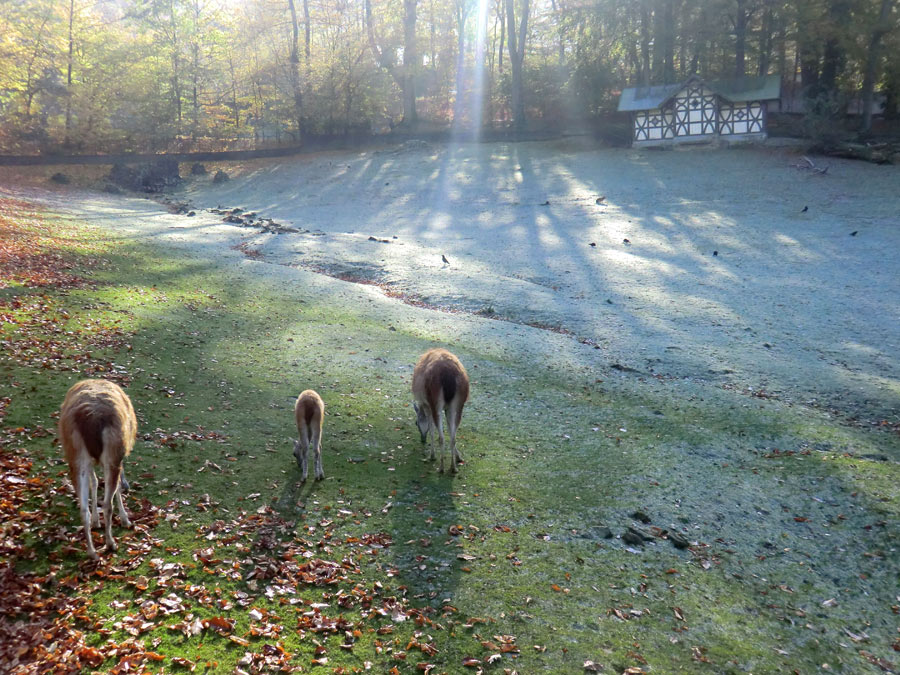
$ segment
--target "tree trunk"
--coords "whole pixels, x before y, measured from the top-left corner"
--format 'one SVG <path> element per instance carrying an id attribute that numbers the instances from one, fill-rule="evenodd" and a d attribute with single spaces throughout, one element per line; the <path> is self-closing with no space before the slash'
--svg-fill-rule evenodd
<path id="1" fill-rule="evenodd" d="M 523 84 L 523 70 L 525 43 L 530 6 L 530 0 L 522 0 L 522 14 L 519 21 L 518 34 L 516 29 L 515 0 L 506 0 L 507 20 L 508 46 L 511 70 L 511 82 L 510 103 L 514 125 L 518 131 L 524 129 L 526 120 L 525 115 Z"/>
<path id="2" fill-rule="evenodd" d="M 642 63 L 640 77 L 640 85 L 645 86 L 649 86 L 651 81 L 651 55 L 650 44 L 651 40 L 650 35 L 651 11 L 649 5 L 649 0 L 642 0 L 641 5 L 640 34 L 641 32 L 641 51 Z"/>
<path id="3" fill-rule="evenodd" d="M 739 79 L 743 78 L 746 73 L 745 57 L 746 49 L 746 40 L 747 28 L 749 16 L 746 5 L 746 0 L 737 0 L 737 9 L 734 23 L 735 39 L 735 77 Z"/>
<path id="4" fill-rule="evenodd" d="M 172 95 L 176 110 L 176 117 L 178 124 L 178 128 L 176 133 L 180 133 L 183 118 L 181 94 L 180 65 L 180 49 L 178 41 L 178 30 L 174 2 L 170 0 L 170 23 L 172 39 L 172 52 L 171 56 L 172 64 Z"/>
<path id="5" fill-rule="evenodd" d="M 800 64 L 801 80 L 806 97 L 812 98 L 817 95 L 819 87 L 819 56 L 810 45 L 800 46 L 798 53 Z"/>
<path id="6" fill-rule="evenodd" d="M 236 97 L 236 80 L 234 64 L 233 54 L 229 54 L 229 59 L 230 80 L 231 88 L 231 94 L 234 124 L 236 129 L 239 128 L 240 119 L 239 116 L 239 112 Z"/>
<path id="7" fill-rule="evenodd" d="M 454 103 L 454 113 L 453 118 L 454 124 L 458 124 L 462 118 L 464 98 L 463 94 L 465 65 L 465 27 L 468 16 L 468 4 L 466 0 L 455 0 L 454 7 L 456 15 L 457 29 L 457 58 L 455 83 L 456 87 L 456 97 Z M 474 67 L 479 67 L 477 63 Z"/>
<path id="8" fill-rule="evenodd" d="M 829 9 L 829 17 L 831 25 L 831 36 L 826 40 L 824 48 L 822 67 L 819 84 L 823 91 L 833 93 L 836 89 L 837 79 L 845 64 L 846 58 L 845 48 L 841 41 L 841 37 L 846 30 L 846 25 L 851 15 L 851 9 L 849 0 L 832 0 Z"/>
<path id="9" fill-rule="evenodd" d="M 654 83 L 658 84 L 664 81 L 664 61 L 663 57 L 664 45 L 664 41 L 663 36 L 664 28 L 663 24 L 664 20 L 659 1 L 657 1 L 655 10 L 652 13 L 652 56 L 650 80 Z"/>
<path id="10" fill-rule="evenodd" d="M 364 5 L 367 35 L 370 48 L 378 64 L 390 73 L 402 91 L 403 118 L 402 123 L 406 125 L 413 125 L 417 122 L 415 84 L 416 46 L 415 42 L 416 8 L 417 0 L 404 0 L 404 17 L 403 21 L 404 37 L 404 52 L 402 69 L 398 69 L 391 58 L 379 47 L 376 39 L 372 15 L 371 0 L 365 0 Z"/>
<path id="11" fill-rule="evenodd" d="M 564 10 L 561 0 L 558 4 L 556 0 L 551 0 L 551 8 L 555 16 L 557 28 L 557 54 L 558 66 L 560 73 L 564 73 L 566 68 L 565 47 L 565 31 Z"/>
<path id="12" fill-rule="evenodd" d="M 64 147 L 68 148 L 70 144 L 71 117 L 72 99 L 72 75 L 73 65 L 74 43 L 73 25 L 74 23 L 74 0 L 70 0 L 69 9 L 68 42 L 67 73 L 67 90 L 65 114 L 65 122 Z"/>
<path id="13" fill-rule="evenodd" d="M 294 0 L 288 0 L 288 4 L 291 17 L 292 36 L 290 54 L 289 74 L 294 102 L 294 109 L 295 121 L 297 129 L 297 135 L 296 139 L 297 143 L 301 142 L 303 122 L 302 121 L 302 93 L 300 79 L 299 34 L 299 28 L 297 20 L 297 14 Z"/>
<path id="14" fill-rule="evenodd" d="M 404 112 L 403 123 L 407 126 L 414 126 L 417 122 L 415 80 L 418 63 L 418 55 L 416 47 L 416 20 L 417 0 L 404 0 L 404 17 L 403 21 L 404 37 L 403 70 L 404 85 L 403 90 L 403 108 Z"/>
<path id="15" fill-rule="evenodd" d="M 309 0 L 303 0 L 304 26 L 304 48 L 306 75 L 306 86 L 309 87 L 311 80 L 311 29 L 309 5 Z"/>
<path id="16" fill-rule="evenodd" d="M 653 79 L 658 82 L 673 83 L 675 78 L 674 67 L 674 0 L 662 0 L 653 15 L 654 33 L 653 48 L 652 52 L 653 62 L 652 67 Z"/>
<path id="17" fill-rule="evenodd" d="M 664 15 L 664 29 L 663 33 L 664 47 L 664 82 L 671 83 L 675 82 L 675 67 L 674 58 L 675 36 L 674 0 L 665 0 Z"/>
<path id="18" fill-rule="evenodd" d="M 498 4 L 497 10 L 500 21 L 500 33 L 498 53 L 498 73 L 502 75 L 504 70 L 503 63 L 503 57 L 505 41 L 505 33 L 506 23 L 504 19 L 505 9 L 504 0 L 497 0 Z"/>
<path id="19" fill-rule="evenodd" d="M 680 32 L 679 55 L 679 67 L 678 72 L 680 80 L 684 80 L 689 74 L 687 65 L 688 59 L 687 53 L 689 40 L 690 38 L 686 33 L 683 28 L 687 26 L 691 25 L 690 10 L 688 3 L 682 4 L 682 12 L 680 24 L 682 28 Z"/>
<path id="20" fill-rule="evenodd" d="M 872 31 L 869 39 L 862 90 L 862 115 L 860 129 L 860 133 L 865 134 L 871 131 L 874 97 L 874 89 L 881 58 L 881 47 L 883 38 L 891 29 L 889 20 L 894 0 L 881 0 L 881 4 L 878 21 Z"/>
<path id="21" fill-rule="evenodd" d="M 771 1 L 765 0 L 762 19 L 759 52 L 757 67 L 757 75 L 763 76 L 768 74 L 769 67 L 774 36 L 774 31 Z"/>

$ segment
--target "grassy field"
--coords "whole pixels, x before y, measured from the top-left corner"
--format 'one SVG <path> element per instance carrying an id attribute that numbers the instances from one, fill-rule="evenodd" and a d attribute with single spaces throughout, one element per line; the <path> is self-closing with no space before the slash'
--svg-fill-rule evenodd
<path id="1" fill-rule="evenodd" d="M 473 345 L 444 328 L 385 320 L 369 309 L 342 309 L 325 294 L 273 285 L 254 263 L 227 266 L 176 250 L 151 249 L 9 199 L 0 205 L 0 597 L 0 671 L 25 673 L 52 669 L 115 672 L 555 672 L 892 672 L 900 649 L 898 518 L 900 507 L 900 440 L 896 426 L 862 424 L 767 397 L 613 371 L 557 369 L 508 350 Z M 137 525 L 130 532 L 115 524 L 120 552 L 90 563 L 55 436 L 55 415 L 68 386 L 85 376 L 111 378 L 125 386 L 140 418 L 138 444 L 125 465 L 132 487 L 125 501 Z M 458 439 L 465 462 L 457 478 L 438 473 L 422 452 L 410 404 L 409 383 L 415 358 L 438 341 L 457 353 L 472 375 L 472 395 Z M 303 388 L 317 388 L 327 404 L 323 447 L 326 481 L 302 485 L 292 454 L 293 400 Z M 524 326 L 538 340 L 567 338 Z"/>

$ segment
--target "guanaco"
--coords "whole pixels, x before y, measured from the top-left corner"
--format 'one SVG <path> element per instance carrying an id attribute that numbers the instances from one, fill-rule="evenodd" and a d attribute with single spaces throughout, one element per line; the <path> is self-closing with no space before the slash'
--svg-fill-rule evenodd
<path id="1" fill-rule="evenodd" d="M 431 431 L 430 459 L 435 460 L 435 433 L 439 434 L 441 445 L 440 473 L 444 471 L 444 455 L 445 439 L 440 413 L 444 411 L 450 436 L 451 460 L 451 472 L 456 473 L 458 463 L 461 459 L 455 444 L 456 433 L 461 420 L 464 406 L 468 399 L 470 387 L 469 378 L 464 367 L 457 357 L 445 349 L 436 348 L 426 352 L 421 356 L 414 369 L 412 382 L 413 404 L 417 417 L 417 426 L 420 432 L 422 443 L 426 442 L 428 434 Z"/>
<path id="2" fill-rule="evenodd" d="M 123 462 L 134 446 L 137 430 L 137 422 L 131 400 L 116 383 L 98 379 L 88 379 L 76 383 L 68 390 L 60 411 L 59 422 L 59 435 L 68 465 L 85 533 L 88 556 L 93 559 L 98 558 L 92 539 L 91 527 L 100 527 L 97 498 L 98 480 L 93 467 L 98 464 L 103 466 L 105 485 L 103 507 L 106 551 L 117 551 L 117 545 L 112 533 L 112 502 L 115 497 L 121 523 L 129 529 L 132 525 L 123 505 L 120 486 L 124 479 Z"/>
<path id="3" fill-rule="evenodd" d="M 324 413 L 324 404 L 318 393 L 313 390 L 305 390 L 299 396 L 295 405 L 295 417 L 299 439 L 294 442 L 294 455 L 301 469 L 303 482 L 307 481 L 308 471 L 308 448 L 313 447 L 315 462 L 314 474 L 316 480 L 321 480 L 325 477 L 322 464 L 321 449 L 321 438 Z"/>

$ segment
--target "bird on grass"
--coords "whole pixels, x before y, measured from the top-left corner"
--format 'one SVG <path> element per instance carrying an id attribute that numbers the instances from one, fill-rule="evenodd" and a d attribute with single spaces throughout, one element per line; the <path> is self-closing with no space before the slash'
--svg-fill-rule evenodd
<path id="1" fill-rule="evenodd" d="M 850 233 L 850 236 L 856 236 L 858 233 L 858 231 L 854 231 Z"/>
<path id="2" fill-rule="evenodd" d="M 623 244 L 628 245 L 632 244 L 628 238 L 624 238 L 623 240 Z"/>
<path id="3" fill-rule="evenodd" d="M 446 257 L 446 256 L 442 254 L 442 262 L 448 265 L 450 264 L 450 262 Z"/>
<path id="4" fill-rule="evenodd" d="M 716 250 L 713 251 L 713 256 L 718 256 L 718 251 Z"/>
<path id="5" fill-rule="evenodd" d="M 805 205 L 801 211 L 801 213 L 804 213 L 808 211 L 808 205 Z"/>
<path id="6" fill-rule="evenodd" d="M 596 242 L 590 242 L 589 246 L 590 245 L 592 247 L 596 247 Z"/>
<path id="7" fill-rule="evenodd" d="M 605 196 L 600 196 L 596 198 L 595 203 L 599 205 L 604 204 L 602 203 L 606 200 L 606 196 L 604 195 Z"/>

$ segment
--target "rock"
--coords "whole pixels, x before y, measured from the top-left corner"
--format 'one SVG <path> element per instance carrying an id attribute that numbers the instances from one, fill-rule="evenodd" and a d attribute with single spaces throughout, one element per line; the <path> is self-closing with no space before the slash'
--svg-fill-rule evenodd
<path id="1" fill-rule="evenodd" d="M 597 526 L 592 528 L 592 533 L 597 537 L 595 538 L 609 539 L 613 537 L 613 534 L 610 528 L 606 526 Z"/>
<path id="2" fill-rule="evenodd" d="M 684 549 L 689 547 L 690 543 L 685 537 L 680 534 L 676 532 L 668 532 L 667 537 L 677 549 Z"/>
<path id="3" fill-rule="evenodd" d="M 68 184 L 70 181 L 69 177 L 66 174 L 59 172 L 53 174 L 50 178 L 51 181 L 58 184 Z"/>
<path id="4" fill-rule="evenodd" d="M 193 211 L 189 211 L 186 215 L 189 217 L 194 217 L 196 214 L 196 212 L 192 210 Z"/>
<path id="5" fill-rule="evenodd" d="M 645 524 L 649 524 L 651 522 L 651 518 L 643 511 L 637 510 L 631 514 L 631 517 Z"/>
<path id="6" fill-rule="evenodd" d="M 190 171 L 191 175 L 206 175 L 207 171 L 204 165 L 200 163 L 194 163 L 191 167 Z"/>
<path id="7" fill-rule="evenodd" d="M 643 537 L 629 529 L 622 536 L 622 541 L 628 544 L 637 545 L 642 545 L 644 541 Z"/>
<path id="8" fill-rule="evenodd" d="M 655 539 L 655 535 L 645 529 L 634 526 L 630 526 L 627 528 L 627 532 L 630 532 L 638 537 L 640 537 L 642 541 L 651 541 Z"/>
<path id="9" fill-rule="evenodd" d="M 103 187 L 103 191 L 110 194 L 121 194 L 122 190 L 117 186 L 111 183 L 105 183 Z"/>
<path id="10" fill-rule="evenodd" d="M 220 184 L 226 182 L 230 179 L 229 175 L 223 170 L 218 170 L 213 178 L 213 184 Z"/>

